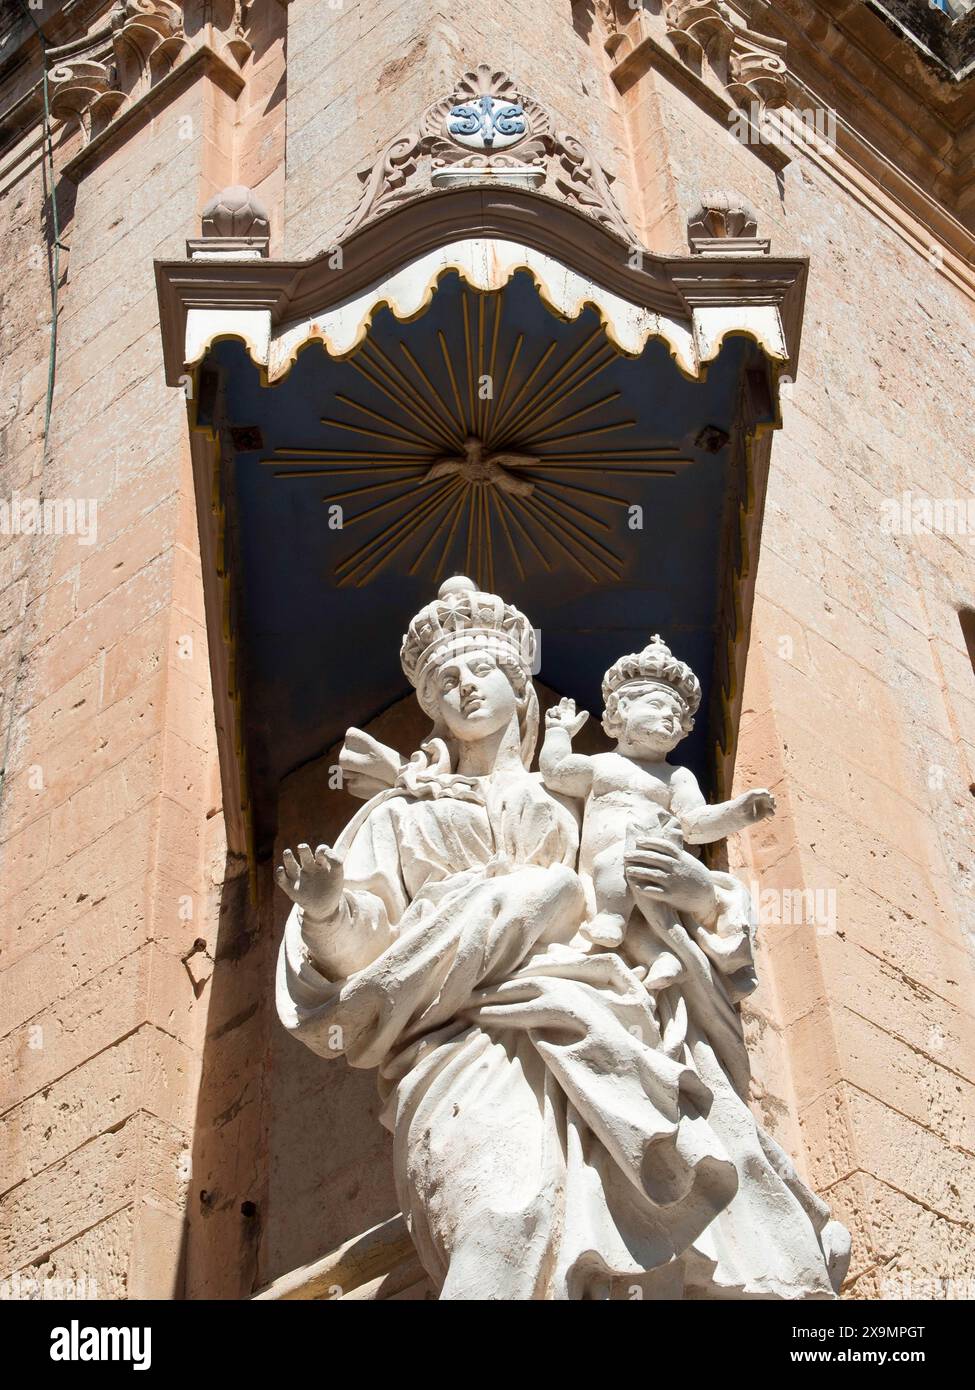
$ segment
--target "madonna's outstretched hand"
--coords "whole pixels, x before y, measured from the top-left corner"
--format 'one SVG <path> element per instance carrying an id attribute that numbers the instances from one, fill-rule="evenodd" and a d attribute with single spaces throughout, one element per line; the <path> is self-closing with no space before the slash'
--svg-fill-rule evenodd
<path id="1" fill-rule="evenodd" d="M 298 846 L 298 858 L 287 848 L 283 853 L 283 864 L 275 870 L 275 881 L 293 901 L 301 907 L 304 916 L 310 920 L 322 921 L 331 918 L 335 914 L 342 897 L 344 878 L 342 860 L 327 845 L 319 845 L 313 854 L 308 844 L 303 843 Z"/>

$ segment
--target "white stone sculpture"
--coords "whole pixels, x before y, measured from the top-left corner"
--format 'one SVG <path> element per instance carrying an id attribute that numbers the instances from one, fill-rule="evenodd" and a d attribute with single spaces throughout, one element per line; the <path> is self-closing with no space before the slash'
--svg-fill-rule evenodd
<path id="1" fill-rule="evenodd" d="M 639 653 L 618 659 L 603 679 L 604 731 L 617 742 L 614 751 L 590 757 L 573 753 L 571 740 L 590 716 L 567 697 L 547 713 L 545 740 L 539 761 L 544 782 L 552 791 L 582 799 L 585 804 L 579 870 L 593 884 L 596 914 L 582 932 L 595 945 L 619 946 L 635 908 L 623 861 L 634 846 L 642 847 L 647 836 L 664 833 L 674 845 L 714 843 L 775 812 L 774 799 L 767 790 L 747 791 L 732 801 L 709 807 L 691 770 L 665 760 L 691 730 L 702 691 L 692 670 L 674 657 L 658 635 Z M 654 954 L 647 988 L 657 988 L 675 978 L 680 965 L 671 954 Z M 661 919 L 658 934 L 666 936 L 667 927 Z M 645 971 L 652 961 L 637 961 Z"/>
<path id="2" fill-rule="evenodd" d="M 578 867 L 580 805 L 549 790 L 529 768 L 538 733 L 538 705 L 530 674 L 535 636 L 526 617 L 499 598 L 458 577 L 413 619 L 402 646 L 402 665 L 434 727 L 410 761 L 350 730 L 350 759 L 364 785 L 378 789 L 331 848 L 286 852 L 277 880 L 293 901 L 279 958 L 277 1001 L 282 1022 L 319 1055 L 378 1069 L 385 1124 L 393 1131 L 397 1192 L 422 1264 L 442 1299 L 831 1298 L 849 1259 L 849 1236 L 799 1178 L 784 1152 L 761 1131 L 745 1101 L 749 1064 L 735 1002 L 753 986 L 748 894 L 732 876 L 713 871 L 664 834 L 646 834 L 625 853 L 626 875 L 636 908 L 652 926 L 663 903 L 672 918 L 667 947 L 679 962 L 680 977 L 652 997 L 622 950 L 599 949 L 582 933 L 591 912 Z"/>

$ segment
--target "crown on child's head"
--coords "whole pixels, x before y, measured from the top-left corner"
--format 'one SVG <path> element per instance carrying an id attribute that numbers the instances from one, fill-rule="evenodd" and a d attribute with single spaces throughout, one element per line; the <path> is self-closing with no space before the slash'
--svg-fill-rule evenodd
<path id="1" fill-rule="evenodd" d="M 653 683 L 670 687 L 682 698 L 691 716 L 696 713 L 701 699 L 701 686 L 690 667 L 675 657 L 659 635 L 654 635 L 642 652 L 621 657 L 605 674 L 602 686 L 603 702 L 607 704 L 611 696 L 631 684 Z"/>
<path id="2" fill-rule="evenodd" d="M 530 675 L 535 655 L 535 633 L 530 622 L 519 610 L 496 595 L 481 591 L 471 578 L 456 576 L 442 583 L 436 599 L 421 610 L 412 621 L 402 643 L 401 660 L 404 671 L 413 686 L 419 689 L 428 670 L 460 651 L 483 648 L 492 651 L 501 662 L 514 662 Z"/>

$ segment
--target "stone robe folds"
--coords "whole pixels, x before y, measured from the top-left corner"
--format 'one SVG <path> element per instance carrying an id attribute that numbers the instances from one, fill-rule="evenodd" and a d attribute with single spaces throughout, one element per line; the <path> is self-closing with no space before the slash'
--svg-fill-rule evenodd
<path id="1" fill-rule="evenodd" d="M 279 961 L 277 992 L 280 1017 L 315 1052 L 379 1071 L 384 1123 L 393 1132 L 396 1189 L 420 1258 L 443 1299 L 538 1299 L 833 1296 L 819 1237 L 829 1212 L 801 1183 L 783 1152 L 762 1134 L 740 1094 L 748 1060 L 724 975 L 739 985 L 749 974 L 748 896 L 732 877 L 713 874 L 720 910 L 711 930 L 685 920 L 679 949 L 689 984 L 672 986 L 660 1007 L 660 1019 L 681 1020 L 684 1041 L 665 1048 L 651 998 L 620 954 L 598 952 L 576 938 L 587 904 L 575 869 L 578 829 L 571 813 L 527 774 L 499 787 L 488 781 L 458 790 L 456 778 L 433 779 L 423 796 L 387 791 L 363 808 L 346 835 L 344 930 L 359 935 L 365 965 L 345 980 L 328 980 L 302 943 L 300 909 L 291 910 Z"/>

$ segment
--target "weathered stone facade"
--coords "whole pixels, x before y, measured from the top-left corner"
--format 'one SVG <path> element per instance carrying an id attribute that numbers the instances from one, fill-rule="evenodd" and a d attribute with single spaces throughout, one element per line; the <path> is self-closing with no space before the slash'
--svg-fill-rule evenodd
<path id="1" fill-rule="evenodd" d="M 0 55 L 0 223 L 3 229 L 0 499 L 95 499 L 98 538 L 8 530 L 0 550 L 0 738 L 6 751 L 0 820 L 3 1273 L 95 1278 L 100 1297 L 246 1297 L 397 1214 L 372 1077 L 330 1067 L 325 1077 L 276 1026 L 269 985 L 284 909 L 227 788 L 238 770 L 219 623 L 203 596 L 220 563 L 203 551 L 184 391 L 166 381 L 153 262 L 181 260 L 213 195 L 243 184 L 268 211 L 271 260 L 305 259 L 337 245 L 376 161 L 395 136 L 481 62 L 507 74 L 585 145 L 646 252 L 685 257 L 690 235 L 768 239 L 774 257 L 809 258 L 801 365 L 781 386 L 781 424 L 772 447 L 759 555 L 746 570 L 734 788 L 771 787 L 779 815 L 730 847 L 732 867 L 770 893 L 759 934 L 763 986 L 745 1007 L 756 1112 L 855 1237 L 845 1297 L 944 1296 L 942 1280 L 975 1280 L 975 969 L 975 676 L 958 611 L 975 606 L 972 531 L 884 525 L 902 500 L 972 497 L 975 83 L 961 26 L 935 59 L 870 6 L 819 0 L 723 5 L 507 0 L 476 8 L 387 0 L 155 3 L 148 33 L 139 6 L 71 0 L 7 18 Z M 291 845 L 323 794 L 334 753 L 282 782 L 276 840 Z M 43 115 L 44 44 L 59 232 L 55 386 L 45 441 L 54 239 Z M 405 748 L 412 716 L 395 703 L 371 726 Z M 738 221 L 700 222 L 708 191 L 721 189 Z M 321 819 L 323 836 L 342 825 L 351 802 L 336 795 Z M 348 1278 L 382 1285 L 383 1253 Z M 415 1270 L 384 1290 L 424 1296 Z M 788 913 L 800 901 L 826 904 L 822 917 Z"/>

